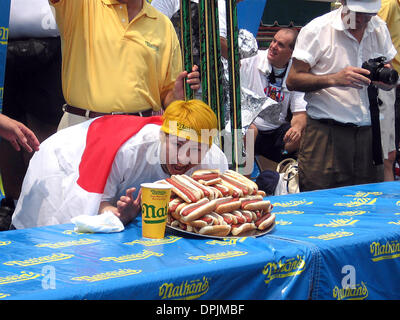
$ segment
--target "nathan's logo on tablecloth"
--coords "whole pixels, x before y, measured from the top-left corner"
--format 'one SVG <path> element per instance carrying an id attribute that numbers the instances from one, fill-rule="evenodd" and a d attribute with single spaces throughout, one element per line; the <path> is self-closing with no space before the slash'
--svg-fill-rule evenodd
<path id="1" fill-rule="evenodd" d="M 11 241 L 0 241 L 0 246 L 5 246 L 11 244 Z"/>
<path id="2" fill-rule="evenodd" d="M 342 211 L 338 213 L 327 213 L 326 215 L 346 216 L 350 216 L 350 217 L 362 215 L 366 213 L 368 213 L 368 211 L 358 210 L 354 210 L 352 211 Z"/>
<path id="3" fill-rule="evenodd" d="M 142 270 L 124 269 L 119 269 L 117 270 L 111 271 L 97 274 L 89 276 L 82 276 L 71 278 L 71 280 L 80 281 L 95 282 L 100 281 L 117 278 L 124 277 L 125 277 L 138 274 L 142 272 Z"/>
<path id="4" fill-rule="evenodd" d="M 383 194 L 383 192 L 365 192 L 359 191 L 355 193 L 357 194 L 351 195 L 343 195 L 346 197 L 361 198 L 365 198 L 371 196 L 378 196 Z"/>
<path id="5" fill-rule="evenodd" d="M 4 27 L 0 27 L 0 44 L 5 45 L 7 44 L 9 29 Z"/>
<path id="6" fill-rule="evenodd" d="M 350 207 L 356 207 L 368 205 L 375 205 L 377 198 L 366 198 L 362 197 L 360 198 L 356 198 L 351 201 L 344 203 L 335 203 L 334 206 L 340 206 L 352 208 Z"/>
<path id="7" fill-rule="evenodd" d="M 162 239 L 158 239 L 140 240 L 135 240 L 130 242 L 126 242 L 123 244 L 128 245 L 133 245 L 138 244 L 146 246 L 152 246 L 170 244 L 176 242 L 181 239 L 182 239 L 182 237 L 172 236 L 171 235 Z"/>
<path id="8" fill-rule="evenodd" d="M 313 203 L 313 201 L 308 201 L 304 199 L 302 200 L 294 200 L 282 203 L 273 203 L 273 206 L 276 207 L 285 207 L 283 208 L 290 207 L 294 207 L 302 205 L 312 205 Z"/>
<path id="9" fill-rule="evenodd" d="M 158 253 L 147 250 L 143 250 L 141 253 L 125 255 L 117 257 L 104 257 L 99 259 L 102 261 L 111 261 L 119 263 L 133 261 L 139 260 L 143 260 L 149 258 L 153 256 L 160 257 L 164 255 L 162 253 Z"/>
<path id="10" fill-rule="evenodd" d="M 281 219 L 280 220 L 276 220 L 276 224 L 279 225 L 285 226 L 286 225 L 290 225 L 294 222 L 290 221 L 289 221 Z"/>
<path id="11" fill-rule="evenodd" d="M 266 277 L 265 281 L 266 285 L 274 279 L 279 278 L 293 277 L 301 274 L 305 270 L 306 266 L 305 257 L 298 255 L 296 257 L 279 260 L 279 262 L 268 262 L 265 266 L 262 272 Z"/>
<path id="12" fill-rule="evenodd" d="M 0 299 L 6 298 L 7 297 L 11 295 L 9 294 L 1 293 L 0 291 Z"/>
<path id="13" fill-rule="evenodd" d="M 307 238 L 313 239 L 317 239 L 326 241 L 328 240 L 332 240 L 345 237 L 353 236 L 354 234 L 354 233 L 346 231 L 340 230 L 342 231 L 338 231 L 329 233 L 322 234 L 317 236 L 310 236 Z"/>
<path id="14" fill-rule="evenodd" d="M 159 288 L 159 297 L 162 299 L 171 299 L 175 300 L 179 299 L 184 300 L 189 300 L 196 299 L 203 295 L 207 293 L 209 289 L 209 278 L 203 276 L 203 279 L 186 280 L 179 283 L 163 283 Z"/>
<path id="15" fill-rule="evenodd" d="M 297 215 L 304 214 L 304 211 L 288 210 L 287 211 L 275 212 L 275 211 L 273 212 L 277 215 Z"/>
<path id="16" fill-rule="evenodd" d="M 336 219 L 332 220 L 328 223 L 314 224 L 314 226 L 319 227 L 337 227 L 352 226 L 357 222 L 360 220 L 353 220 L 353 218 L 348 218 L 350 219 Z"/>
<path id="17" fill-rule="evenodd" d="M 232 258 L 245 255 L 249 252 L 239 251 L 225 251 L 227 252 L 222 252 L 204 255 L 195 256 L 191 256 L 187 259 L 193 260 L 197 260 L 210 261 L 225 259 Z"/>
<path id="18" fill-rule="evenodd" d="M 400 257 L 400 243 L 397 239 L 392 241 L 388 241 L 384 243 L 376 242 L 372 242 L 370 246 L 371 260 L 375 262 L 383 260 L 391 259 L 395 259 Z"/>
<path id="19" fill-rule="evenodd" d="M 21 273 L 20 275 L 14 274 L 16 275 L 11 275 L 3 277 L 0 277 L 0 285 L 1 285 L 18 282 L 26 281 L 38 278 L 39 277 L 43 275 L 41 274 L 40 274 L 32 272 L 21 271 Z"/>
<path id="20" fill-rule="evenodd" d="M 356 285 L 352 287 L 340 288 L 337 286 L 334 287 L 332 297 L 338 300 L 363 300 L 367 298 L 368 296 L 368 290 L 364 282 L 361 282 L 361 284 L 356 284 Z"/>
<path id="21" fill-rule="evenodd" d="M 4 265 L 13 266 L 11 265 L 25 266 L 29 266 L 58 261 L 69 259 L 75 256 L 71 254 L 57 253 L 52 254 L 54 255 L 50 255 L 33 258 L 28 259 L 24 260 L 20 260 L 8 261 L 3 263 Z"/>
<path id="22" fill-rule="evenodd" d="M 248 238 L 246 237 L 242 237 L 240 238 L 225 238 L 222 240 L 211 240 L 206 242 L 206 244 L 213 245 L 228 246 L 233 246 L 237 244 L 238 242 L 242 243 L 243 242 Z"/>
<path id="23" fill-rule="evenodd" d="M 70 241 L 51 243 L 46 243 L 34 245 L 37 247 L 46 247 L 54 249 L 62 248 L 66 247 L 75 246 L 85 245 L 92 244 L 98 242 L 100 242 L 100 240 L 98 240 L 83 238 L 84 239 Z"/>

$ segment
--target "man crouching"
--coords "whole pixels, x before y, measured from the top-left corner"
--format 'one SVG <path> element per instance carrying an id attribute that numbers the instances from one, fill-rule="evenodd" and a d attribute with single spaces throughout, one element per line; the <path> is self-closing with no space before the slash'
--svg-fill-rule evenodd
<path id="1" fill-rule="evenodd" d="M 228 163 L 224 154 L 211 140 L 217 132 L 217 120 L 211 108 L 198 99 L 189 101 L 176 101 L 169 106 L 162 117 L 154 117 L 144 118 L 126 115 L 103 116 L 60 131 L 42 143 L 40 151 L 35 154 L 30 163 L 12 221 L 12 227 L 17 229 L 67 223 L 74 217 L 82 214 L 91 215 L 99 214 L 111 210 L 125 225 L 131 222 L 140 211 L 140 184 L 167 178 L 174 174 L 190 174 L 194 171 L 202 168 L 217 169 L 224 171 L 228 169 Z"/>

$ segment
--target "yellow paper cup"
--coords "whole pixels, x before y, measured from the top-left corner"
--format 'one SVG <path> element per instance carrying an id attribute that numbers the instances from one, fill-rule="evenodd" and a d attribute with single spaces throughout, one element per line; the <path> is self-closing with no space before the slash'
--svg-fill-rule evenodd
<path id="1" fill-rule="evenodd" d="M 160 239 L 164 238 L 168 208 L 171 192 L 171 186 L 166 184 L 148 183 L 141 184 L 142 194 L 142 236 L 146 238 L 156 239 Z"/>

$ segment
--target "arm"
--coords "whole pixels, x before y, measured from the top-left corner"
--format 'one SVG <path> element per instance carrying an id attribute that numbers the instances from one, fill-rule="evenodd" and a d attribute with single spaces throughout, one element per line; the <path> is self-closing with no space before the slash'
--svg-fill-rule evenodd
<path id="1" fill-rule="evenodd" d="M 297 59 L 293 59 L 293 63 L 286 82 L 288 89 L 292 91 L 309 92 L 315 91 L 331 87 L 350 87 L 360 89 L 370 84 L 370 80 L 364 76 L 369 75 L 369 71 L 365 69 L 349 66 L 340 71 L 339 72 L 325 75 L 316 75 L 311 73 L 311 68 L 309 64 Z"/>
<path id="2" fill-rule="evenodd" d="M 23 124 L 4 115 L 0 114 L 0 136 L 4 138 L 9 141 L 14 148 L 18 151 L 20 151 L 20 146 L 22 146 L 26 151 L 30 152 L 39 150 L 39 146 L 40 144 L 34 133 Z"/>
<path id="3" fill-rule="evenodd" d="M 302 111 L 300 112 L 294 112 L 293 115 L 291 122 L 291 127 L 287 132 L 283 140 L 286 143 L 296 143 L 301 139 L 302 135 L 303 132 L 306 126 L 307 118 L 306 111 Z"/>
<path id="4" fill-rule="evenodd" d="M 101 201 L 99 209 L 99 215 L 106 211 L 110 211 L 114 213 L 121 221 L 125 225 L 129 224 L 132 220 L 136 218 L 137 214 L 141 211 L 141 192 L 140 190 L 137 197 L 134 201 L 132 194 L 135 192 L 136 188 L 131 188 L 126 191 L 126 195 L 120 197 L 115 206 L 111 202 L 107 201 Z"/>
<path id="5" fill-rule="evenodd" d="M 191 72 L 184 71 L 180 73 L 175 81 L 175 85 L 165 96 L 162 102 L 164 110 L 168 105 L 174 101 L 178 100 L 182 100 L 185 98 L 184 87 L 184 80 L 189 85 L 192 90 L 198 90 L 200 87 L 200 75 L 198 71 L 198 66 L 194 65 Z"/>

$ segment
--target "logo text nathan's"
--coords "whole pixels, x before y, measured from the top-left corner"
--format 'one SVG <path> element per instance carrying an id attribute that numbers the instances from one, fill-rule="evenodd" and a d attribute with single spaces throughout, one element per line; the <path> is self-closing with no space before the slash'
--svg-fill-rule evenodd
<path id="1" fill-rule="evenodd" d="M 161 299 L 182 300 L 191 300 L 196 299 L 203 295 L 207 293 L 209 289 L 209 278 L 203 276 L 203 279 L 185 280 L 180 283 L 163 283 L 159 288 L 159 296 Z"/>
<path id="2" fill-rule="evenodd" d="M 372 242 L 370 246 L 370 252 L 372 256 L 371 259 L 375 262 L 383 260 L 400 258 L 400 243 L 397 239 L 392 241 L 388 241 L 385 243 L 375 242 L 377 241 Z"/>
<path id="3" fill-rule="evenodd" d="M 367 298 L 368 296 L 368 290 L 365 283 L 361 281 L 361 284 L 358 284 L 353 287 L 341 288 L 337 286 L 334 287 L 333 290 L 332 294 L 334 299 L 341 300 L 363 300 Z"/>
<path id="4" fill-rule="evenodd" d="M 298 255 L 295 257 L 279 260 L 279 262 L 269 262 L 264 268 L 262 272 L 266 276 L 265 283 L 267 284 L 274 279 L 279 278 L 292 277 L 301 274 L 305 270 L 306 266 L 305 257 Z"/>

